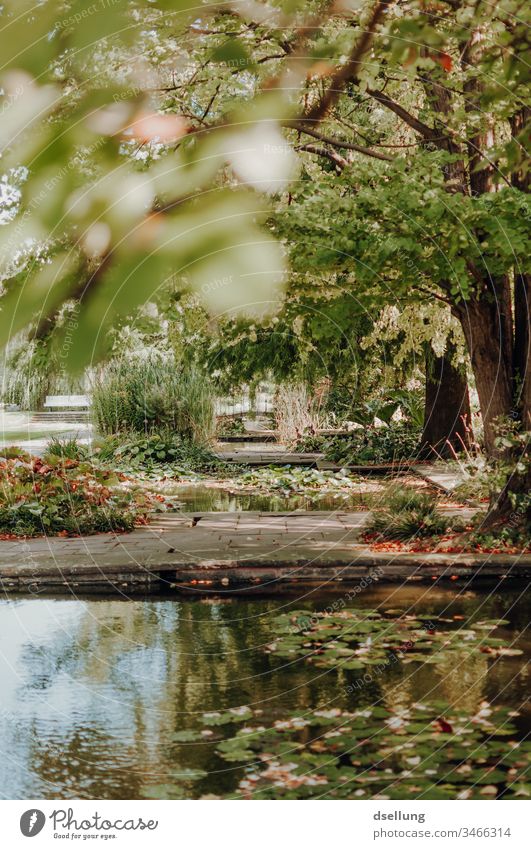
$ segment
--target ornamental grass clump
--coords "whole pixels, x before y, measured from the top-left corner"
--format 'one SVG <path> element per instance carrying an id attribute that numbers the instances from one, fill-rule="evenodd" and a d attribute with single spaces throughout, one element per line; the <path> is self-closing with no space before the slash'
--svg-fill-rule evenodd
<path id="1" fill-rule="evenodd" d="M 87 460 L 89 453 L 87 447 L 79 443 L 76 438 L 63 438 L 52 436 L 47 444 L 43 459 L 47 460 L 52 459 L 59 458 L 75 460 Z"/>
<path id="2" fill-rule="evenodd" d="M 94 381 L 92 392 L 92 411 L 97 429 L 102 434 L 171 432 L 175 437 L 197 444 L 207 444 L 212 438 L 215 431 L 214 392 L 208 377 L 194 367 L 182 368 L 169 356 L 164 356 L 157 351 L 146 355 L 125 357 L 111 361 Z"/>
<path id="3" fill-rule="evenodd" d="M 383 498 L 381 503 L 373 512 L 372 518 L 366 528 L 366 532 L 370 535 L 375 534 L 383 540 L 409 540 L 417 537 L 429 537 L 442 535 L 452 527 L 452 519 L 438 511 L 436 497 L 432 493 L 420 492 L 406 487 L 392 488 L 389 493 Z"/>
<path id="4" fill-rule="evenodd" d="M 11 537 L 28 537 L 42 535 L 59 535 L 66 536 L 111 531 L 130 531 L 138 523 L 145 523 L 150 512 L 161 507 L 162 499 L 131 486 L 125 476 L 87 461 L 70 459 L 48 452 L 45 458 L 30 456 L 23 452 L 11 457 L 2 456 L 0 450 L 0 535 Z"/>
<path id="5" fill-rule="evenodd" d="M 304 434 L 313 433 L 327 425 L 327 419 L 322 410 L 322 398 L 303 384 L 283 384 L 278 387 L 275 402 L 275 421 L 279 442 L 294 446 Z"/>

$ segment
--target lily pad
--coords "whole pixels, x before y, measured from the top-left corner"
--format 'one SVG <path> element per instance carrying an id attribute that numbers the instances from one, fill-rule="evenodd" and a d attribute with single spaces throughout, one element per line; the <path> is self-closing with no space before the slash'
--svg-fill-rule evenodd
<path id="1" fill-rule="evenodd" d="M 361 709 L 352 713 L 335 709 L 313 712 L 307 716 L 290 716 L 267 728 L 259 724 L 239 730 L 235 736 L 220 742 L 216 751 L 225 761 L 243 763 L 246 771 L 235 798 L 250 795 L 259 799 L 284 799 L 321 797 L 325 785 L 327 798 L 341 799 L 360 798 L 384 799 L 509 798 L 526 797 L 529 785 L 526 781 L 531 745 L 527 742 L 516 743 L 496 736 L 504 730 L 514 737 L 515 729 L 510 724 L 509 709 L 493 707 L 484 702 L 480 713 L 473 717 L 440 702 L 392 712 L 382 707 Z M 416 718 L 422 713 L 422 723 Z"/>

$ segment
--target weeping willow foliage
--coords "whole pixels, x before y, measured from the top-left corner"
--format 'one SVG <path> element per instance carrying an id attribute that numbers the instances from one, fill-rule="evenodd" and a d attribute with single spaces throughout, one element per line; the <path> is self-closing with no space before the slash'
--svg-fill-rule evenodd
<path id="1" fill-rule="evenodd" d="M 212 384 L 204 373 L 193 367 L 180 368 L 173 359 L 157 353 L 150 353 L 145 356 L 131 356 L 112 360 L 100 373 L 94 381 L 92 391 L 92 410 L 96 427 L 104 435 L 123 432 L 149 433 L 158 432 L 170 432 L 182 439 L 198 444 L 206 444 L 212 437 L 215 430 L 214 395 Z"/>
<path id="2" fill-rule="evenodd" d="M 57 356 L 45 343 L 16 339 L 7 349 L 2 378 L 1 395 L 2 401 L 7 404 L 15 404 L 25 411 L 41 410 L 46 396 L 52 394 L 72 394 L 84 392 L 83 378 L 77 379 L 68 374 L 61 366 Z"/>

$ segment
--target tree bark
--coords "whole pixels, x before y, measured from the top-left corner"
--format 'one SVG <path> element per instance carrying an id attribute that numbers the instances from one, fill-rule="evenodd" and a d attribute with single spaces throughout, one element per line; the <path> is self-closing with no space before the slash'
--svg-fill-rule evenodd
<path id="1" fill-rule="evenodd" d="M 492 458 L 503 456 L 503 452 L 496 445 L 495 421 L 501 417 L 510 417 L 513 409 L 512 382 L 512 370 L 506 356 L 506 343 L 504 331 L 504 320 L 500 299 L 474 298 L 453 309 L 460 321 L 470 354 L 483 421 L 485 449 L 488 456 Z"/>
<path id="2" fill-rule="evenodd" d="M 523 426 L 525 430 L 531 430 L 531 275 L 522 273 L 519 268 L 515 268 L 514 277 L 514 349 L 513 368 L 515 385 L 514 392 L 517 405 L 520 409 Z M 518 140 L 521 134 L 525 132 L 531 118 L 531 108 L 525 105 L 511 117 L 510 122 L 512 137 Z M 511 176 L 512 185 L 520 191 L 528 193 L 530 188 L 531 176 L 530 171 L 522 167 L 517 167 Z"/>
<path id="3" fill-rule="evenodd" d="M 426 384 L 424 424 L 420 447 L 420 456 L 427 458 L 436 456 L 447 458 L 470 447 L 471 423 L 470 403 L 466 375 L 452 363 L 453 350 L 449 349 L 442 357 L 434 356 L 431 346 L 426 348 Z"/>
<path id="4" fill-rule="evenodd" d="M 514 286 L 514 302 L 515 326 L 514 349 L 514 374 L 515 384 L 514 389 L 516 406 L 520 409 L 524 429 L 531 430 L 531 275 L 525 274 L 516 274 Z"/>

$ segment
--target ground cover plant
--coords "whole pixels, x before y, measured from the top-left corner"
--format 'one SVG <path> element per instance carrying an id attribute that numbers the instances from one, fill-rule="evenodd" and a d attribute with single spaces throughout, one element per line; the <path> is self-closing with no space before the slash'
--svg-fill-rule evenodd
<path id="1" fill-rule="evenodd" d="M 141 474 L 152 474 L 160 476 L 179 477 L 194 474 L 222 473 L 226 465 L 218 459 L 210 448 L 187 440 L 183 440 L 171 432 L 165 431 L 147 435 L 126 433 L 111 435 L 95 444 L 95 455 L 98 459 L 111 465 L 116 468 Z"/>
<path id="2" fill-rule="evenodd" d="M 292 465 L 279 466 L 271 465 L 266 467 L 244 470 L 230 480 L 230 488 L 234 491 L 244 491 L 285 495 L 300 494 L 310 497 L 315 496 L 332 495 L 359 496 L 361 509 L 371 503 L 371 493 L 378 493 L 383 489 L 382 485 L 350 474 L 347 470 L 333 471 L 322 470 Z"/>
<path id="3" fill-rule="evenodd" d="M 96 464 L 87 458 L 76 460 L 49 450 L 43 458 L 34 457 L 15 448 L 0 454 L 0 534 L 4 537 L 28 537 L 42 535 L 60 535 L 64 536 L 112 531 L 131 531 L 136 524 L 144 524 L 151 513 L 165 508 L 166 499 L 137 485 L 115 469 Z"/>

